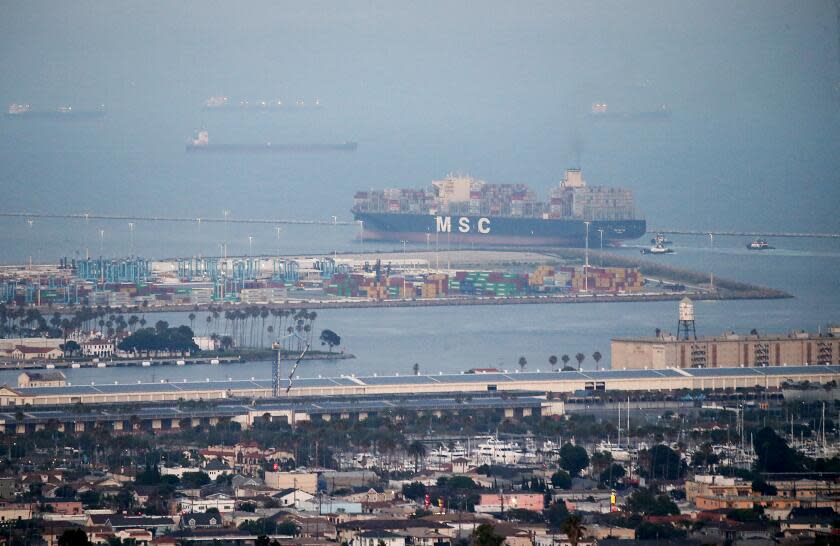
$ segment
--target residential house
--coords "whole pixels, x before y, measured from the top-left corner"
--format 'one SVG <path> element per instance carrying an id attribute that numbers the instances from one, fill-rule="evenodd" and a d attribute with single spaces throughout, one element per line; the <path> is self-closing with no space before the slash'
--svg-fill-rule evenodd
<path id="1" fill-rule="evenodd" d="M 218 477 L 225 475 L 229 475 L 234 473 L 233 468 L 223 461 L 218 459 L 214 459 L 206 463 L 202 469 L 210 478 L 212 481 L 216 481 Z"/>
<path id="2" fill-rule="evenodd" d="M 145 529 L 150 531 L 155 535 L 173 530 L 176 526 L 175 520 L 169 516 L 156 516 L 138 515 L 134 516 L 119 514 L 88 514 L 87 526 L 109 526 L 116 532 L 120 530 L 131 529 Z"/>
<path id="3" fill-rule="evenodd" d="M 19 503 L 3 501 L 0 501 L 0 522 L 20 520 L 27 519 L 31 519 L 36 510 L 36 505 L 32 503 Z"/>
<path id="4" fill-rule="evenodd" d="M 349 542 L 349 546 L 406 546 L 406 537 L 389 531 L 381 530 L 370 530 L 361 532 Z"/>
<path id="5" fill-rule="evenodd" d="M 182 515 L 180 523 L 181 528 L 187 528 L 191 529 L 202 528 L 214 528 L 222 525 L 222 519 L 220 515 L 213 513 L 189 513 Z"/>
<path id="6" fill-rule="evenodd" d="M 273 498 L 277 500 L 281 507 L 291 507 L 298 506 L 298 502 L 304 502 L 309 501 L 314 498 L 315 495 L 299 489 L 289 488 L 280 491 L 274 494 Z"/>
<path id="7" fill-rule="evenodd" d="M 827 535 L 832 533 L 832 524 L 838 517 L 837 513 L 831 508 L 793 508 L 786 520 L 781 520 L 780 525 L 781 531 L 787 535 L 795 536 L 814 537 L 818 535 Z"/>
<path id="8" fill-rule="evenodd" d="M 178 500 L 178 509 L 180 513 L 203 513 L 212 508 L 216 508 L 220 514 L 231 513 L 235 510 L 235 499 L 229 495 L 222 493 L 215 493 L 202 498 L 195 498 L 185 497 Z"/>

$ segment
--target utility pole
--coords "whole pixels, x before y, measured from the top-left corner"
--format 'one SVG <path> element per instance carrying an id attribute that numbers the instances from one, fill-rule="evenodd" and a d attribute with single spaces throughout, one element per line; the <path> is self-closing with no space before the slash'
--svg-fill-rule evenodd
<path id="1" fill-rule="evenodd" d="M 589 229 L 590 221 L 585 221 L 585 262 L 583 270 L 584 276 L 584 292 L 588 292 L 588 279 L 589 257 Z"/>

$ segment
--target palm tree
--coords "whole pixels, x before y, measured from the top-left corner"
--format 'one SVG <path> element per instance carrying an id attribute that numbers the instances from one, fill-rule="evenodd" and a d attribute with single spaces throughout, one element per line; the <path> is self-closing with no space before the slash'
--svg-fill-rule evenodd
<path id="1" fill-rule="evenodd" d="M 414 375 L 419 375 L 420 366 L 419 363 L 414 363 L 414 366 L 413 364 L 412 369 L 414 373 Z"/>
<path id="2" fill-rule="evenodd" d="M 584 354 L 582 353 L 578 353 L 574 356 L 578 364 L 578 370 L 582 369 L 581 368 L 582 363 L 585 359 L 586 358 Z"/>
<path id="3" fill-rule="evenodd" d="M 565 368 L 567 365 L 570 359 L 569 355 L 565 354 L 564 353 L 561 357 L 561 361 L 563 362 L 563 367 Z"/>
<path id="4" fill-rule="evenodd" d="M 195 313 L 192 312 L 188 314 L 188 316 L 190 323 L 190 327 L 193 331 L 194 329 L 194 324 L 196 316 Z"/>
<path id="5" fill-rule="evenodd" d="M 416 440 L 409 445 L 407 450 L 409 455 L 414 458 L 415 466 L 415 473 L 419 472 L 419 460 L 426 456 L 426 449 L 424 445 L 420 442 Z"/>
<path id="6" fill-rule="evenodd" d="M 596 369 L 598 368 L 598 364 L 602 358 L 602 354 L 598 351 L 595 351 L 592 356 L 592 357 L 596 364 Z"/>
<path id="7" fill-rule="evenodd" d="M 573 546 L 577 546 L 586 529 L 582 524 L 582 520 L 580 516 L 576 514 L 570 514 L 562 525 L 561 529 L 567 536 L 570 542 Z"/>
<path id="8" fill-rule="evenodd" d="M 524 372 L 524 370 L 527 364 L 527 359 L 523 356 L 521 356 L 518 361 L 518 364 L 522 372 Z"/>
<path id="9" fill-rule="evenodd" d="M 558 361 L 558 359 L 556 355 L 551 355 L 549 358 L 549 363 L 552 368 L 552 370 L 554 370 Z"/>

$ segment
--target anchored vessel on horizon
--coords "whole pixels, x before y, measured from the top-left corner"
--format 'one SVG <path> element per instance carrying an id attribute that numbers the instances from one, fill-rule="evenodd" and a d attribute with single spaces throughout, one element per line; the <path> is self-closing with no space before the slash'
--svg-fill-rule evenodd
<path id="1" fill-rule="evenodd" d="M 37 119 L 60 120 L 87 120 L 98 119 L 104 117 L 106 113 L 104 104 L 94 109 L 81 109 L 66 105 L 51 109 L 33 109 L 30 104 L 24 104 L 12 103 L 7 109 L 5 114 L 6 118 L 15 119 Z"/>
<path id="2" fill-rule="evenodd" d="M 349 141 L 341 143 L 277 143 L 267 142 L 259 144 L 210 143 L 208 131 L 200 131 L 195 138 L 189 140 L 186 144 L 186 152 L 226 153 L 294 153 L 345 152 L 354 152 L 358 147 L 357 142 Z"/>
<path id="3" fill-rule="evenodd" d="M 564 178 L 550 193 L 548 201 L 541 201 L 526 184 L 492 184 L 468 176 L 450 175 L 442 180 L 433 181 L 429 189 L 393 189 L 362 191 L 356 193 L 352 210 L 355 220 L 361 222 L 365 239 L 435 243 L 473 243 L 491 245 L 530 245 L 585 246 L 588 229 L 590 245 L 611 244 L 641 237 L 646 231 L 646 220 L 637 216 L 632 191 L 625 188 L 587 185 L 579 169 L 568 169 Z"/>

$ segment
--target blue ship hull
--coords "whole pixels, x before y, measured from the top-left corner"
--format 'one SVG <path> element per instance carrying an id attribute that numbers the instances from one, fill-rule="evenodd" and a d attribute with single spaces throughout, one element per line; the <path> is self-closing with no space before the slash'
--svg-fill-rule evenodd
<path id="1" fill-rule="evenodd" d="M 366 212 L 354 212 L 354 220 L 362 222 L 364 238 L 368 240 L 426 242 L 479 244 L 484 245 L 585 246 L 586 228 L 584 221 L 573 219 L 551 219 L 479 216 L 438 215 Z M 589 238 L 591 246 L 600 244 L 601 235 L 598 230 L 603 230 L 603 241 L 605 245 L 636 239 L 644 235 L 646 231 L 646 221 L 642 219 L 623 220 L 597 220 L 589 223 Z"/>

